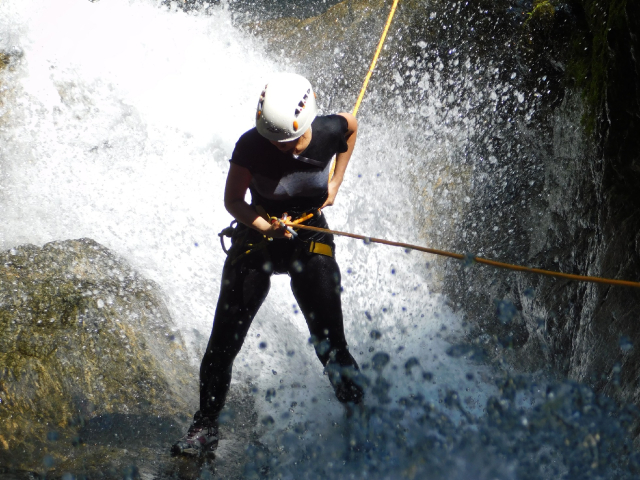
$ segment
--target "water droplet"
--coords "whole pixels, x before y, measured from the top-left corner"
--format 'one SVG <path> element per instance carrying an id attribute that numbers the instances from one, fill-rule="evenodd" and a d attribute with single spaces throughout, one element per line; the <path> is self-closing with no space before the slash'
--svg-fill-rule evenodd
<path id="1" fill-rule="evenodd" d="M 497 314 L 499 320 L 504 324 L 510 323 L 514 318 L 518 312 L 515 306 L 511 301 L 507 300 L 495 300 L 494 302 L 496 306 Z"/>
<path id="2" fill-rule="evenodd" d="M 419 361 L 416 357 L 412 357 L 407 360 L 407 361 L 404 366 L 406 375 L 410 375 L 411 374 L 411 370 L 412 368 L 420 365 Z"/>
<path id="3" fill-rule="evenodd" d="M 383 352 L 379 352 L 374 355 L 372 359 L 372 363 L 373 367 L 376 371 L 381 372 L 384 367 L 390 362 L 390 357 L 387 353 Z"/>
<path id="4" fill-rule="evenodd" d="M 619 340 L 619 345 L 621 350 L 626 353 L 633 349 L 633 344 L 629 337 L 622 335 Z"/>
<path id="5" fill-rule="evenodd" d="M 273 388 L 271 388 L 267 390 L 265 396 L 265 400 L 270 403 L 272 402 L 272 401 L 276 396 L 276 390 Z"/>
<path id="6" fill-rule="evenodd" d="M 471 253 L 466 253 L 465 252 L 463 260 L 462 258 L 463 266 L 465 268 L 467 268 L 474 264 L 476 255 L 475 255 Z"/>

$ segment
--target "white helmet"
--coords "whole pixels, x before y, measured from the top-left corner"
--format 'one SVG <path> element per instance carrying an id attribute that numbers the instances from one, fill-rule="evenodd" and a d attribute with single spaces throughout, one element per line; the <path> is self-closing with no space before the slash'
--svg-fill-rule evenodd
<path id="1" fill-rule="evenodd" d="M 294 140 L 303 135 L 311 125 L 318 112 L 315 96 L 310 83 L 307 79 L 299 75 L 290 73 L 281 73 L 271 79 L 262 92 L 258 103 L 256 117 L 256 126 L 259 133 L 270 141 L 283 142 Z"/>

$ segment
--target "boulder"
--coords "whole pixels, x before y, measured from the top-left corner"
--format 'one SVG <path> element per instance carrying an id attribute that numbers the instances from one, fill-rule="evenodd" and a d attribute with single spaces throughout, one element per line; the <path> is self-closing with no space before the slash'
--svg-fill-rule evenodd
<path id="1" fill-rule="evenodd" d="M 139 431 L 141 423 L 157 428 L 162 424 L 172 424 L 175 417 L 194 410 L 197 387 L 195 376 L 197 369 L 190 365 L 184 342 L 176 330 L 157 285 L 138 274 L 123 260 L 91 239 L 52 242 L 43 246 L 24 245 L 0 254 L 0 464 L 28 470 L 76 469 L 86 455 L 100 457 L 102 465 L 108 464 L 105 452 L 85 447 L 85 438 L 106 422 L 118 422 L 124 429 L 127 425 Z M 113 448 L 112 442 L 104 442 L 103 448 Z"/>

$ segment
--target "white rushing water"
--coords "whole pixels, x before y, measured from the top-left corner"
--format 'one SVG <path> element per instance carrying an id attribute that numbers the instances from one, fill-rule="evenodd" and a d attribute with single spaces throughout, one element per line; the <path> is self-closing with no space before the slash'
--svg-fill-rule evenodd
<path id="1" fill-rule="evenodd" d="M 86 0 L 31 1 L 3 0 L 0 4 L 0 48 L 14 56 L 13 67 L 0 74 L 3 103 L 0 107 L 0 249 L 27 243 L 42 244 L 55 240 L 90 237 L 123 257 L 162 288 L 174 320 L 191 346 L 195 369 L 210 332 L 224 256 L 216 234 L 232 220 L 221 203 L 229 158 L 237 137 L 253 125 L 256 98 L 270 74 L 288 69 L 285 57 L 278 65 L 266 60 L 259 42 L 233 27 L 229 12 L 220 6 L 207 15 L 160 8 L 150 1 L 111 0 L 93 3 Z M 461 392 L 464 406 L 479 415 L 492 388 L 481 380 L 488 374 L 487 368 L 445 355 L 448 337 L 458 335 L 462 324 L 433 290 L 431 258 L 419 253 L 342 238 L 337 240 L 337 257 L 342 270 L 347 339 L 359 364 L 366 365 L 377 351 L 390 353 L 391 399 L 418 392 L 437 404 L 448 387 Z M 260 416 L 272 415 L 282 427 L 292 422 L 311 421 L 321 430 L 343 415 L 310 344 L 304 318 L 298 313 L 286 276 L 273 278 L 271 293 L 259 313 L 235 365 L 235 381 L 252 380 L 258 387 Z M 413 226 L 415 198 L 409 186 L 402 148 L 396 145 L 392 127 L 362 116 L 357 146 L 335 206 L 326 211 L 331 228 L 412 243 L 429 243 Z M 405 374 L 404 363 L 415 356 L 421 364 L 410 377 Z M 264 391 L 276 388 L 276 397 L 266 402 Z M 432 380 L 423 383 L 420 369 L 432 374 Z"/>

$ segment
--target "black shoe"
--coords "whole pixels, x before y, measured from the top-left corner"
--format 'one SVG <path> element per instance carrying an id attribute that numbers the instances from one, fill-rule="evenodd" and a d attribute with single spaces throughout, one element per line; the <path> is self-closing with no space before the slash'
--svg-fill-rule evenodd
<path id="1" fill-rule="evenodd" d="M 196 456 L 213 452 L 217 449 L 219 440 L 217 419 L 212 419 L 208 417 L 203 417 L 201 413 L 197 412 L 194 416 L 194 420 L 186 434 L 171 447 L 171 453 L 174 455 L 189 455 Z"/>

